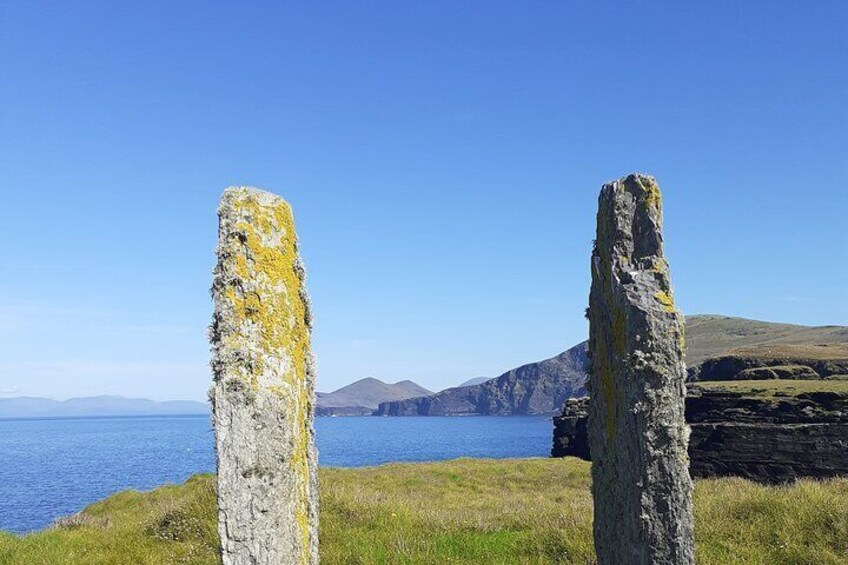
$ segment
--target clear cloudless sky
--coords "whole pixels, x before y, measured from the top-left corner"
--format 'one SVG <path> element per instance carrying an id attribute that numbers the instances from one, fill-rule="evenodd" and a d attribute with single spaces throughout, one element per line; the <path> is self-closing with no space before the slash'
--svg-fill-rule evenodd
<path id="1" fill-rule="evenodd" d="M 293 204 L 316 315 L 314 338 L 321 391 L 370 375 L 391 382 L 409 378 L 435 390 L 554 355 L 585 338 L 590 252 L 599 187 L 633 170 L 655 174 L 664 192 L 666 243 L 678 304 L 686 314 L 714 313 L 811 325 L 848 324 L 848 1 L 587 2 L 570 0 L 521 2 L 372 1 L 368 2 L 40 2 L 5 0 L 0 7 L 0 302 L 0 394 L 62 398 L 107 393 L 163 399 L 203 399 L 210 380 L 206 331 L 213 310 L 208 290 L 215 258 L 217 201 L 226 185 L 247 183 L 281 194 Z"/>

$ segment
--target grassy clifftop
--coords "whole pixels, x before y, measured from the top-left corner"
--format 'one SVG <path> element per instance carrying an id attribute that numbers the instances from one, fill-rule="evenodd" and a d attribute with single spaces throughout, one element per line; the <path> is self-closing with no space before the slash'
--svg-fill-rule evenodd
<path id="1" fill-rule="evenodd" d="M 321 469 L 321 555 L 323 564 L 372 563 L 593 563 L 589 463 L 568 459 L 485 460 L 463 459 L 441 463 L 385 465 L 371 469 Z M 218 564 L 216 549 L 214 477 L 201 474 L 178 486 L 167 486 L 148 493 L 122 492 L 87 508 L 82 513 L 50 529 L 23 537 L 0 534 L 0 564 Z M 823 482 L 802 481 L 786 487 L 766 487 L 736 479 L 697 481 L 695 495 L 697 559 L 700 564 L 840 564 L 848 562 L 848 478 Z"/>
<path id="2" fill-rule="evenodd" d="M 829 380 L 802 380 L 782 379 L 735 381 L 705 381 L 687 384 L 688 388 L 712 391 L 721 391 L 731 393 L 737 393 L 747 398 L 794 397 L 804 394 L 819 393 L 831 393 L 843 395 L 848 395 L 848 380 L 840 379 Z"/>
<path id="3" fill-rule="evenodd" d="M 792 351 L 796 354 L 817 356 L 830 354 L 834 355 L 845 354 L 848 350 L 838 348 L 848 344 L 848 326 L 829 326 L 811 327 L 713 315 L 695 315 L 686 317 L 686 341 L 687 345 L 686 362 L 689 367 L 694 366 L 709 358 L 727 354 L 728 352 L 742 348 L 750 355 L 771 351 L 779 356 L 781 351 Z M 814 346 L 825 344 L 838 347 L 827 350 Z"/>

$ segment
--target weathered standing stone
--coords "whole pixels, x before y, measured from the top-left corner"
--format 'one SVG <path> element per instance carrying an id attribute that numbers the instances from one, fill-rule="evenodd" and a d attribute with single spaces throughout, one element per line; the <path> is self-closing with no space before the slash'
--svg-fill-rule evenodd
<path id="1" fill-rule="evenodd" d="M 683 318 L 673 304 L 667 261 L 663 258 L 661 195 L 653 177 L 632 175 L 603 186 L 599 199 L 597 234 L 592 257 L 592 282 L 589 307 L 591 368 L 590 381 L 589 443 L 593 461 L 594 537 L 599 565 L 662 564 L 677 565 L 694 563 L 692 503 L 692 484 L 687 468 L 688 429 L 684 421 L 685 380 Z"/>
<path id="2" fill-rule="evenodd" d="M 285 201 L 274 195 L 247 187 L 228 187 L 220 201 L 218 258 L 212 289 L 215 308 L 212 329 L 214 385 L 211 392 L 216 440 L 219 527 L 224 565 L 259 564 L 305 564 L 318 562 L 318 522 L 316 464 L 313 430 L 314 375 L 310 344 L 311 318 L 291 209 Z"/>

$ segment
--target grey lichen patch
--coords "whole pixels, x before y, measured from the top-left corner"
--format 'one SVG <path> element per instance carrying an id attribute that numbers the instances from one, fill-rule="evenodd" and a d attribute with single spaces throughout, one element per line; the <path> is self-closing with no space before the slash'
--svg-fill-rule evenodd
<path id="1" fill-rule="evenodd" d="M 688 429 L 684 422 L 685 368 L 683 361 L 683 318 L 674 305 L 667 261 L 663 256 L 662 223 L 662 198 L 656 182 L 650 176 L 634 174 L 605 185 L 600 192 L 596 236 L 592 257 L 592 281 L 589 310 L 590 331 L 589 348 L 591 363 L 589 388 L 591 392 L 588 433 L 593 462 L 594 534 L 599 565 L 656 564 L 678 565 L 694 562 L 692 486 L 687 467 Z"/>
<path id="2" fill-rule="evenodd" d="M 299 564 L 317 563 L 317 484 L 313 426 L 314 374 L 310 343 L 311 313 L 290 205 L 276 195 L 245 187 L 231 187 L 224 192 L 219 210 L 218 262 L 215 269 L 212 290 L 215 309 L 210 335 L 213 348 L 213 413 L 218 461 L 218 489 L 219 527 L 224 565 L 271 563 Z"/>
<path id="3" fill-rule="evenodd" d="M 242 478 L 249 479 L 254 477 L 266 479 L 270 480 L 274 478 L 276 474 L 274 470 L 270 468 L 256 467 L 252 468 L 249 468 L 242 471 Z"/>

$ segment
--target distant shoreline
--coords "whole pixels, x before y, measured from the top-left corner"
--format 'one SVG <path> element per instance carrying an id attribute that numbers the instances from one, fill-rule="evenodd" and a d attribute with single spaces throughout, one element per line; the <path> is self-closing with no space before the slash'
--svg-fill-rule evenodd
<path id="1" fill-rule="evenodd" d="M 70 420 L 105 420 L 128 419 L 140 419 L 183 418 L 209 418 L 210 414 L 190 414 L 141 414 L 119 415 L 98 415 L 76 416 L 41 416 L 19 417 L 0 417 L 0 422 L 17 421 L 36 421 L 40 420 L 45 421 Z"/>
<path id="2" fill-rule="evenodd" d="M 143 414 L 121 415 L 96 415 L 74 416 L 39 416 L 17 417 L 0 417 L 0 422 L 23 421 L 48 421 L 71 420 L 100 420 L 186 418 L 210 418 L 210 414 L 189 414 Z M 555 415 L 547 414 L 521 414 L 499 415 L 469 414 L 454 414 L 434 416 L 421 415 L 411 416 L 389 416 L 385 415 L 357 416 L 350 415 L 336 416 L 316 416 L 315 419 L 357 419 L 382 418 L 403 420 L 426 419 L 435 419 L 444 418 L 448 419 L 471 418 L 525 419 L 536 418 L 551 419 Z"/>

